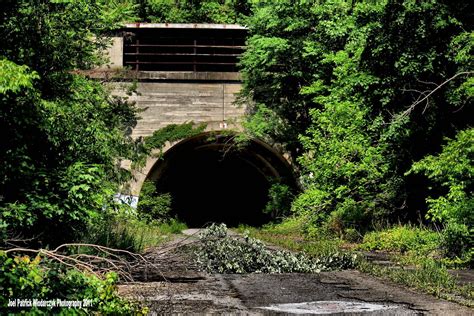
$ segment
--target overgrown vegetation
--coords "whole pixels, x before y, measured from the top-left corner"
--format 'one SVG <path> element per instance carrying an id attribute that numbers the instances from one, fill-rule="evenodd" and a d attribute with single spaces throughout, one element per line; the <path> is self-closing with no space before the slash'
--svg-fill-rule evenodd
<path id="1" fill-rule="evenodd" d="M 268 201 L 263 211 L 267 213 L 271 213 L 273 219 L 277 219 L 282 217 L 288 215 L 291 207 L 291 203 L 294 197 L 294 194 L 289 186 L 283 183 L 274 182 L 270 187 L 268 191 Z"/>
<path id="2" fill-rule="evenodd" d="M 448 258 L 467 262 L 472 260 L 473 206 L 472 202 L 473 142 L 471 109 L 473 92 L 473 36 L 470 15 L 472 4 L 461 1 L 350 1 L 260 1 L 252 3 L 252 16 L 247 20 L 250 34 L 241 64 L 244 81 L 243 98 L 251 99 L 251 108 L 245 126 L 248 134 L 275 141 L 283 145 L 298 163 L 302 192 L 293 199 L 291 209 L 294 215 L 304 218 L 315 230 L 358 242 L 366 232 L 400 223 L 423 221 L 429 227 L 439 226 L 443 236 L 435 240 Z"/>
<path id="3" fill-rule="evenodd" d="M 195 253 L 197 264 L 204 270 L 213 273 L 285 273 L 290 272 L 313 273 L 337 269 L 348 269 L 354 266 L 356 257 L 349 254 L 339 253 L 335 253 L 331 255 L 319 257 L 311 257 L 301 252 L 294 253 L 284 250 L 270 250 L 264 243 L 257 239 L 250 237 L 247 233 L 243 237 L 228 235 L 225 224 L 218 225 L 214 224 L 209 227 L 200 233 L 200 242 L 196 247 Z"/>
<path id="4" fill-rule="evenodd" d="M 173 0 L 135 0 L 138 5 L 136 12 L 140 21 L 166 23 L 222 23 L 226 24 L 233 23 L 244 23 L 247 16 L 250 12 L 250 5 L 248 0 L 201 0 L 197 1 L 193 0 L 181 0 L 177 1 Z"/>
<path id="5" fill-rule="evenodd" d="M 24 247 L 49 249 L 65 242 L 75 242 L 94 237 L 87 234 L 107 225 L 108 221 L 126 210 L 112 200 L 120 185 L 131 176 L 121 168 L 117 161 L 136 157 L 137 144 L 128 133 L 137 120 L 135 108 L 119 98 L 112 98 L 102 84 L 73 73 L 78 69 L 88 69 L 97 65 L 103 60 L 99 53 L 107 43 L 107 32 L 118 27 L 128 8 L 104 1 L 2 1 L 0 17 L 0 34 L 2 41 L 0 48 L 0 129 L 3 138 L 0 147 L 0 235 L 2 248 L 20 245 Z M 66 264 L 53 264 L 45 258 L 34 259 L 20 255 L 15 257 L 1 253 L 1 309 L 5 312 L 7 299 L 92 299 L 92 308 L 77 311 L 77 313 L 95 312 L 124 314 L 138 312 L 133 305 L 120 299 L 115 292 L 115 277 L 110 275 L 101 279 L 84 274 Z M 127 243 L 116 236 L 116 242 Z M 49 313 L 46 308 L 37 312 Z"/>
<path id="6" fill-rule="evenodd" d="M 0 310 L 1 314 L 7 314 L 9 299 L 23 299 L 51 301 L 52 307 L 15 308 L 17 312 L 28 310 L 28 314 L 43 315 L 68 311 L 69 314 L 84 315 L 95 313 L 106 314 L 116 314 L 145 315 L 148 310 L 140 308 L 137 304 L 128 302 L 117 295 L 116 290 L 117 275 L 113 273 L 108 274 L 103 280 L 91 274 L 85 274 L 73 269 L 68 269 L 63 265 L 52 262 L 40 256 L 33 258 L 26 256 L 10 256 L 1 251 L 0 253 L 0 304 Z M 60 306 L 58 300 L 63 301 L 65 305 L 72 301 L 77 301 L 84 305 L 68 307 Z"/>
<path id="7" fill-rule="evenodd" d="M 402 267 L 385 267 L 365 261 L 360 261 L 358 265 L 358 269 L 363 272 L 413 288 L 415 288 L 429 294 L 468 306 L 474 306 L 473 296 L 474 290 L 472 284 L 468 284 L 460 285 L 457 281 L 455 277 L 451 275 L 442 263 L 431 260 L 425 260 L 420 265 L 406 269 Z"/>
<path id="8" fill-rule="evenodd" d="M 262 228 L 255 228 L 247 226 L 240 226 L 237 230 L 241 233 L 248 232 L 249 236 L 256 238 L 280 247 L 294 251 L 307 253 L 308 255 L 318 257 L 329 257 L 334 254 L 341 252 L 343 241 L 339 238 L 332 236 L 329 234 L 313 227 L 312 224 L 302 217 L 293 217 L 289 218 L 285 218 L 281 223 L 264 225 Z"/>
<path id="9" fill-rule="evenodd" d="M 340 253 L 342 248 L 345 253 L 359 253 L 361 249 L 385 252 L 393 264 L 383 265 L 364 259 L 364 254 L 358 254 L 358 258 L 355 262 L 354 268 L 366 273 L 410 287 L 443 298 L 469 306 L 473 306 L 473 288 L 471 284 L 460 283 L 457 279 L 454 272 L 449 272 L 448 267 L 455 267 L 462 263 L 449 260 L 440 260 L 441 252 L 440 243 L 441 235 L 428 229 L 408 226 L 392 227 L 394 228 L 368 233 L 360 244 L 349 243 L 342 239 L 337 239 L 321 230 L 313 227 L 300 217 L 286 218 L 282 223 L 267 225 L 259 229 L 255 228 L 242 226 L 237 229 L 241 233 L 247 230 L 251 236 L 292 251 L 299 251 L 311 257 L 321 257 L 330 258 L 331 254 Z"/>
<path id="10" fill-rule="evenodd" d="M 135 145 L 126 132 L 136 120 L 136 115 L 133 107 L 119 99 L 109 97 L 108 93 L 101 84 L 70 73 L 74 69 L 91 67 L 99 62 L 97 52 L 105 45 L 104 32 L 117 26 L 120 19 L 120 12 L 106 14 L 107 8 L 99 1 L 74 1 L 39 2 L 35 5 L 28 1 L 9 1 L 3 3 L 0 24 L 0 34 L 4 39 L 0 48 L 2 84 L 0 100 L 0 131 L 3 135 L 0 172 L 1 217 L 0 224 L 2 241 L 13 236 L 27 238 L 40 236 L 42 244 L 56 244 L 80 237 L 90 224 L 106 213 L 119 210 L 112 197 L 121 182 L 127 179 L 127 173 L 116 165 L 118 159 L 131 157 Z"/>
<path id="11" fill-rule="evenodd" d="M 127 250 L 136 253 L 142 253 L 146 248 L 157 246 L 171 239 L 175 235 L 187 228 L 185 224 L 175 219 L 170 219 L 160 222 L 155 221 L 147 222 L 132 216 L 112 216 L 106 221 L 101 221 L 90 228 L 89 232 L 80 241 L 87 244 L 97 244 L 112 248 Z"/>
<path id="12" fill-rule="evenodd" d="M 129 134 L 137 119 L 135 108 L 120 98 L 112 98 L 103 85 L 74 73 L 77 69 L 89 69 L 103 62 L 99 53 L 107 43 L 106 34 L 126 21 L 214 23 L 242 23 L 250 28 L 246 51 L 240 61 L 245 85 L 240 100 L 251 105 L 244 134 L 281 144 L 291 155 L 300 174 L 301 192 L 290 192 L 289 188 L 276 182 L 271 186 L 265 211 L 278 217 L 290 215 L 282 224 L 249 230 L 250 235 L 243 240 L 226 235 L 224 226 L 213 226 L 204 235 L 198 257 L 205 270 L 223 272 L 305 272 L 353 266 L 351 256 L 337 253 L 349 242 L 361 242 L 362 249 L 394 252 L 397 261 L 412 265 L 414 269 L 385 268 L 361 262 L 359 269 L 444 297 L 446 292 L 472 299 L 472 287 L 459 287 L 445 267 L 473 267 L 473 169 L 474 131 L 472 127 L 472 97 L 474 93 L 472 3 L 468 1 L 422 0 L 350 1 L 340 0 L 308 1 L 207 0 L 203 1 L 146 0 L 112 1 L 107 0 L 3 1 L 0 14 L 0 135 L 0 235 L 3 247 L 19 242 L 31 247 L 49 248 L 64 242 L 83 241 L 139 252 L 185 227 L 169 217 L 170 195 L 156 195 L 150 182 L 145 184 L 136 219 L 126 206 L 116 204 L 112 197 L 130 176 L 117 162 L 128 158 L 139 166 L 154 149 L 162 149 L 165 144 L 202 133 L 206 127 L 189 123 L 164 127 L 142 141 L 132 140 Z M 94 308 L 83 312 L 116 313 L 139 312 L 134 305 L 119 299 L 114 292 L 114 275 L 101 279 L 49 262 L 46 258 L 12 257 L 0 252 L 2 309 L 8 297 L 29 295 L 33 298 L 95 299 Z M 252 236 L 305 254 L 270 251 Z M 425 228 L 392 225 L 424 221 Z"/>
<path id="13" fill-rule="evenodd" d="M 146 180 L 143 184 L 142 188 L 140 192 L 140 198 L 139 202 L 137 206 L 137 212 L 140 218 L 148 222 L 156 221 L 165 222 L 171 219 L 170 215 L 172 199 L 171 194 L 167 193 L 159 194 L 157 193 L 155 184 L 151 180 Z"/>
<path id="14" fill-rule="evenodd" d="M 371 232 L 365 235 L 359 249 L 372 250 L 395 251 L 400 253 L 411 252 L 427 255 L 437 250 L 440 244 L 441 238 L 440 234 L 430 230 L 421 228 L 404 226 L 399 226 L 383 231 Z"/>
<path id="15" fill-rule="evenodd" d="M 148 149 L 157 149 L 162 150 L 166 143 L 169 142 L 171 143 L 180 140 L 198 135 L 206 129 L 207 125 L 205 124 L 200 124 L 196 126 L 192 121 L 188 123 L 178 124 L 170 124 L 162 128 L 155 131 L 151 136 L 147 136 L 144 141 L 145 147 Z"/>

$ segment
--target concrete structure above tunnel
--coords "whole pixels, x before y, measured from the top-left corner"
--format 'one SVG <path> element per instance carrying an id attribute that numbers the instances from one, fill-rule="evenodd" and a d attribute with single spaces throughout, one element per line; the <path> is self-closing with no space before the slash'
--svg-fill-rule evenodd
<path id="1" fill-rule="evenodd" d="M 206 123 L 209 131 L 224 129 L 240 130 L 240 121 L 246 110 L 246 104 L 236 104 L 236 97 L 241 88 L 241 77 L 237 68 L 238 58 L 243 51 L 247 31 L 245 27 L 232 24 L 210 24 L 130 23 L 111 35 L 111 43 L 105 52 L 109 62 L 101 68 L 84 72 L 91 78 L 104 79 L 110 87 L 114 95 L 125 97 L 139 108 L 141 118 L 132 133 L 132 138 L 150 136 L 154 131 L 170 124 L 178 124 L 186 122 Z"/>
<path id="2" fill-rule="evenodd" d="M 246 31 L 244 27 L 236 25 L 194 24 L 157 24 L 135 23 L 128 24 L 113 35 L 112 42 L 107 51 L 109 63 L 101 68 L 85 72 L 89 77 L 103 79 L 110 87 L 114 95 L 125 97 L 140 109 L 140 119 L 132 132 L 133 138 L 150 136 L 154 131 L 169 125 L 190 122 L 207 124 L 206 133 L 227 130 L 241 131 L 241 121 L 246 111 L 246 104 L 236 104 L 237 96 L 242 86 L 237 66 L 238 58 L 243 51 L 245 43 Z M 156 169 L 159 163 L 158 159 L 153 156 L 148 158 L 144 168 L 134 171 L 134 180 L 124 193 L 137 197 L 145 179 L 156 177 Z M 255 155 L 256 161 L 260 161 L 262 170 L 266 172 L 273 168 Z M 166 152 L 176 144 L 167 144 L 163 151 Z M 263 148 L 272 148 L 262 143 Z M 180 144 L 193 140 L 183 140 Z"/>

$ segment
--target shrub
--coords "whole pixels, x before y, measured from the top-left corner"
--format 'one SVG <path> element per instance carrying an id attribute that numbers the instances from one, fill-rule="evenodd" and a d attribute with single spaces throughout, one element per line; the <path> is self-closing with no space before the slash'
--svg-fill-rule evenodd
<path id="1" fill-rule="evenodd" d="M 383 231 L 371 232 L 365 235 L 362 243 L 359 247 L 366 250 L 374 250 L 397 251 L 402 252 L 413 251 L 419 253 L 428 253 L 434 251 L 439 247 L 441 238 L 439 233 L 434 232 L 427 229 L 418 228 L 406 226 L 398 226 Z"/>
<path id="2" fill-rule="evenodd" d="M 326 218 L 326 213 L 323 212 L 323 209 L 329 205 L 330 205 L 331 201 L 327 192 L 315 188 L 311 188 L 306 190 L 298 196 L 295 199 L 292 204 L 291 209 L 296 215 L 310 215 L 314 222 L 320 222 Z"/>
<path id="3" fill-rule="evenodd" d="M 163 222 L 170 219 L 170 215 L 172 199 L 171 195 L 169 193 L 159 194 L 157 193 L 155 184 L 152 181 L 146 180 L 143 185 L 140 194 L 140 199 L 137 208 L 137 212 L 141 218 L 148 222 L 155 221 L 159 221 Z"/>
<path id="4" fill-rule="evenodd" d="M 463 224 L 452 223 L 448 223 L 445 227 L 442 233 L 442 242 L 441 244 L 445 252 L 445 254 L 448 258 L 463 257 L 467 260 L 472 260 L 473 250 L 473 229 Z M 472 261 L 470 264 L 472 265 Z"/>
<path id="5" fill-rule="evenodd" d="M 93 313 L 130 315 L 134 314 L 143 315 L 147 311 L 141 309 L 134 303 L 129 302 L 119 297 L 116 292 L 117 275 L 113 273 L 107 274 L 104 279 L 72 269 L 67 269 L 62 265 L 57 264 L 39 256 L 33 259 L 28 256 L 9 256 L 4 252 L 0 252 L 0 301 L 0 313 L 8 314 L 8 299 L 23 299 L 54 300 L 58 299 L 83 301 L 88 300 L 91 306 L 80 309 L 68 309 L 68 314 L 88 314 Z M 27 312 L 37 314 L 48 314 L 62 312 L 59 307 L 46 308 L 34 307 Z M 21 310 L 17 308 L 9 312 L 18 312 Z"/>
<path id="6" fill-rule="evenodd" d="M 263 212 L 267 213 L 271 213 L 273 218 L 277 218 L 287 214 L 291 207 L 291 203 L 294 197 L 289 186 L 285 184 L 279 183 L 273 183 L 269 189 L 268 194 L 268 201 Z"/>
<path id="7" fill-rule="evenodd" d="M 429 155 L 414 164 L 409 172 L 422 173 L 432 180 L 436 183 L 448 190 L 447 194 L 436 197 L 430 197 L 427 201 L 429 205 L 428 217 L 433 220 L 445 223 L 450 222 L 461 223 L 471 226 L 474 222 L 474 199 L 472 195 L 474 167 L 474 127 L 466 130 L 459 132 L 454 140 L 448 139 L 441 153 L 436 156 Z"/>
<path id="8" fill-rule="evenodd" d="M 332 232 L 337 234 L 342 237 L 344 235 L 344 231 L 349 228 L 357 227 L 360 229 L 366 229 L 366 225 L 363 224 L 368 222 L 368 215 L 364 212 L 366 204 L 357 202 L 352 199 L 348 198 L 340 204 L 336 210 L 330 213 L 328 220 L 326 224 L 327 228 Z"/>

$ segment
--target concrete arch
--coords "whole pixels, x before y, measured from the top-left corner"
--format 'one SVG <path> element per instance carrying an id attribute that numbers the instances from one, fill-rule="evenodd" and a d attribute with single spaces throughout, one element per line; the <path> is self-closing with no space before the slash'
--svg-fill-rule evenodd
<path id="1" fill-rule="evenodd" d="M 227 131 L 223 132 L 212 132 L 204 132 L 196 136 L 188 138 L 167 146 L 163 149 L 162 156 L 149 158 L 146 165 L 137 176 L 137 180 L 133 186 L 137 194 L 145 180 L 151 180 L 155 182 L 160 192 L 170 192 L 177 197 L 176 206 L 178 216 L 182 216 L 189 221 L 191 225 L 201 225 L 203 222 L 185 213 L 195 206 L 199 210 L 193 210 L 208 217 L 210 222 L 222 219 L 230 224 L 246 223 L 251 216 L 247 209 L 252 208 L 254 213 L 258 209 L 264 206 L 271 183 L 276 182 L 284 183 L 296 189 L 296 182 L 292 166 L 281 152 L 263 141 L 255 138 L 243 147 L 238 147 L 233 140 L 235 135 Z M 229 215 L 217 214 L 219 203 L 225 206 L 224 213 L 232 209 L 235 214 Z M 262 215 L 253 224 L 259 224 L 268 220 L 267 216 Z M 238 205 L 244 210 L 238 211 Z M 188 200 L 193 199 L 192 205 Z"/>

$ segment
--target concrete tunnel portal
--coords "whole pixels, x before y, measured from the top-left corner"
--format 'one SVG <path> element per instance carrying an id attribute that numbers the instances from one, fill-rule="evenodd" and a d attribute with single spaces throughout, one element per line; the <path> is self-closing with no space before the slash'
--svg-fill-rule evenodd
<path id="1" fill-rule="evenodd" d="M 147 179 L 155 182 L 158 193 L 170 193 L 172 197 L 172 215 L 184 222 L 190 227 L 201 227 L 212 222 L 225 223 L 229 226 L 236 226 L 240 224 L 259 226 L 268 222 L 272 219 L 272 215 L 264 213 L 263 210 L 268 200 L 268 191 L 272 183 L 278 181 L 296 189 L 296 183 L 291 166 L 282 155 L 269 145 L 259 140 L 253 140 L 244 146 L 236 146 L 230 133 L 208 132 L 184 140 L 173 146 L 163 154 L 162 158 L 158 160 L 148 174 Z"/>

